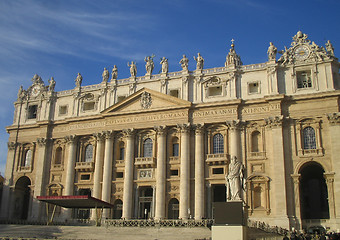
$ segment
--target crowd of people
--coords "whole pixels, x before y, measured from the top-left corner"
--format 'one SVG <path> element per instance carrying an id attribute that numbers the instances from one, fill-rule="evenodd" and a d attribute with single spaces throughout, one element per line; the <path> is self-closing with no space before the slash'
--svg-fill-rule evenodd
<path id="1" fill-rule="evenodd" d="M 320 232 L 316 231 L 312 233 L 308 232 L 299 233 L 296 231 L 291 231 L 293 232 L 286 233 L 283 238 L 283 240 L 340 240 L 340 233 L 332 232 L 332 231 L 325 233 L 327 232 Z"/>

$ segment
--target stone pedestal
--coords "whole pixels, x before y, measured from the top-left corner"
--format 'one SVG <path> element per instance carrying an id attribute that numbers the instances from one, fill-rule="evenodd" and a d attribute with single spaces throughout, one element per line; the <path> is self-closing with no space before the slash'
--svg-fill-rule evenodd
<path id="1" fill-rule="evenodd" d="M 246 226 L 242 226 L 224 225 L 225 226 L 219 225 L 221 226 L 212 226 L 212 240 L 226 240 L 224 239 L 233 240 L 246 240 L 247 238 L 247 228 Z"/>

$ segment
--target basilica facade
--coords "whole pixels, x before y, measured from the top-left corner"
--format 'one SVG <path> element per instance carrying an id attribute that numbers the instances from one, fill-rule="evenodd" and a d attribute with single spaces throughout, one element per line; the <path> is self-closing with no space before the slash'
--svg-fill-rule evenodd
<path id="1" fill-rule="evenodd" d="M 37 200 L 37 196 L 89 195 L 110 203 L 115 207 L 104 211 L 105 217 L 117 219 L 208 219 L 213 217 L 213 203 L 227 201 L 226 178 L 231 157 L 235 156 L 244 166 L 244 180 L 242 196 L 249 218 L 282 227 L 299 229 L 314 225 L 320 225 L 333 229 L 340 228 L 340 120 L 339 105 L 340 87 L 339 64 L 329 40 L 324 48 L 309 40 L 306 34 L 299 32 L 293 37 L 290 47 L 279 52 L 273 43 L 268 46 L 268 62 L 244 66 L 232 43 L 223 67 L 205 69 L 203 56 L 194 57 L 196 70 L 188 70 L 188 58 L 184 55 L 180 62 L 182 70 L 177 72 L 169 72 L 167 58 L 161 58 L 161 74 L 152 74 L 154 66 L 153 56 L 146 57 L 146 75 L 138 76 L 135 62 L 129 63 L 131 77 L 119 80 L 117 66 L 113 67 L 111 74 L 105 68 L 102 77 L 102 83 L 82 87 L 82 76 L 78 72 L 73 89 L 58 92 L 54 91 L 56 82 L 52 77 L 46 85 L 37 74 L 32 79 L 32 85 L 27 89 L 20 88 L 16 103 L 13 124 L 7 127 L 9 135 L 7 161 L 0 219 L 16 219 L 38 220 L 46 217 L 45 205 Z M 58 209 L 55 218 L 91 218 L 91 212 L 83 209 L 66 210 Z"/>

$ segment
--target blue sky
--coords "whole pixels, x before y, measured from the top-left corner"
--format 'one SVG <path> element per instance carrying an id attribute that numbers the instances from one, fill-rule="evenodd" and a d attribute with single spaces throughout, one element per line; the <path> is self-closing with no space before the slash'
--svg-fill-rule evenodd
<path id="1" fill-rule="evenodd" d="M 152 0 L 91 0 L 57 0 L 53 1 L 43 0 L 0 0 L 0 156 L 0 173 L 4 174 L 7 151 L 8 135 L 4 127 L 12 124 L 14 108 L 13 106 L 20 84 L 26 89 L 30 86 L 32 77 L 36 73 L 42 77 L 46 85 L 48 79 L 53 76 L 56 81 L 56 91 L 74 88 L 74 80 L 79 71 L 83 77 L 83 86 L 100 83 L 104 66 L 111 71 L 114 64 L 118 66 L 118 78 L 129 77 L 128 61 L 137 61 L 138 77 L 145 74 L 144 57 L 155 53 L 155 74 L 160 71 L 159 59 L 164 56 L 169 59 L 169 71 L 180 71 L 179 61 L 184 53 L 189 57 L 189 69 L 194 71 L 195 63 L 192 56 L 200 52 L 205 60 L 205 68 L 209 68 L 223 66 L 230 47 L 230 40 L 235 38 L 235 48 L 245 65 L 267 61 L 266 51 L 271 41 L 279 50 L 289 46 L 295 33 L 300 30 L 307 34 L 311 40 L 323 46 L 329 38 L 335 48 L 335 55 L 339 57 L 338 51 L 340 47 L 339 0 L 300 0 L 296 1 L 234 0 L 172 0 L 168 1 Z"/>

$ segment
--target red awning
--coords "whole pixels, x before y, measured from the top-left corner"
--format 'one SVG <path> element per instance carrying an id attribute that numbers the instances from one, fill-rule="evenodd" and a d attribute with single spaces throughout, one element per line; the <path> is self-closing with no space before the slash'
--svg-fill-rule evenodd
<path id="1" fill-rule="evenodd" d="M 93 197 L 86 195 L 80 195 L 78 196 L 37 196 L 37 200 L 41 201 L 59 206 L 66 208 L 113 208 L 113 205 L 109 203 Z"/>

